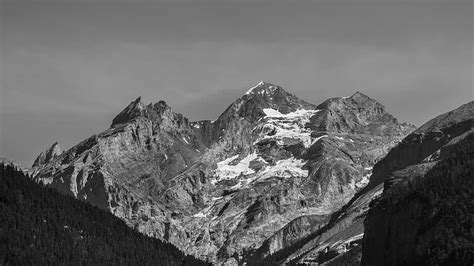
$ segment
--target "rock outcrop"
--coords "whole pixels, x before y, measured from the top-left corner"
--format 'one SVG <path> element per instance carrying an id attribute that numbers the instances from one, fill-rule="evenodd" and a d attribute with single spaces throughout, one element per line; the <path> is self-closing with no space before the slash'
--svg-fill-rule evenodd
<path id="1" fill-rule="evenodd" d="M 34 179 L 70 195 L 110 211 L 141 232 L 171 242 L 187 253 L 219 263 L 242 263 L 256 258 L 260 260 L 299 244 L 301 240 L 321 231 L 330 221 L 331 214 L 344 206 L 367 185 L 374 164 L 407 134 L 413 130 L 412 126 L 400 123 L 384 110 L 383 105 L 359 92 L 350 97 L 331 99 L 317 106 L 304 101 L 273 84 L 261 82 L 229 106 L 216 121 L 189 122 L 185 117 L 172 111 L 163 101 L 145 106 L 139 97 L 114 118 L 111 128 L 82 142 L 49 162 L 35 168 Z"/>
<path id="2" fill-rule="evenodd" d="M 365 233 L 363 243 L 362 265 L 470 265 L 474 260 L 474 206 L 473 202 L 474 184 L 474 102 L 471 102 L 429 121 L 407 137 L 395 148 L 375 167 L 372 183 L 384 182 L 384 190 L 382 196 L 373 202 L 365 222 Z"/>
<path id="3" fill-rule="evenodd" d="M 56 157 L 60 155 L 62 151 L 57 141 L 51 147 L 40 153 L 36 159 L 35 160 L 32 167 L 38 167 L 40 166 L 48 163 L 55 159 Z"/>

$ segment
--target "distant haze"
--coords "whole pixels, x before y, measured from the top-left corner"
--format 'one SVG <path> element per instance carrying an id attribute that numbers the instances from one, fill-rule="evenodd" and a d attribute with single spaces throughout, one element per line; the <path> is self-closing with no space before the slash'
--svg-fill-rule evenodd
<path id="1" fill-rule="evenodd" d="M 380 101 L 399 120 L 419 125 L 430 118 L 473 100 L 473 5 L 472 1 L 355 1 L 133 1 L 84 1 L 80 0 L 44 1 L 5 0 L 1 2 L 0 80 L 0 155 L 30 166 L 37 154 L 56 141 L 65 149 L 107 128 L 115 115 L 139 95 L 145 103 L 164 100 L 175 110 L 193 120 L 214 119 L 250 87 L 262 80 L 279 85 L 304 100 L 317 104 L 330 97 L 348 96 L 358 90 Z"/>

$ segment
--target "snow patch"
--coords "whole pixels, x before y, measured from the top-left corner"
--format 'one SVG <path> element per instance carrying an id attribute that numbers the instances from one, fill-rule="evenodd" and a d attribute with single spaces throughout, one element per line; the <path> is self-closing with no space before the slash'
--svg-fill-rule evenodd
<path id="1" fill-rule="evenodd" d="M 189 143 L 186 139 L 185 137 L 181 138 L 185 141 L 184 142 L 188 144 L 189 146 Z"/>
<path id="2" fill-rule="evenodd" d="M 202 212 L 200 212 L 194 215 L 193 216 L 193 217 L 200 218 L 206 218 L 207 216 Z"/>
<path id="3" fill-rule="evenodd" d="M 235 165 L 231 165 L 229 164 L 240 156 L 238 155 L 234 156 L 217 163 L 216 175 L 218 176 L 219 180 L 230 179 L 236 178 L 241 175 L 247 175 L 255 173 L 255 171 L 249 168 L 250 162 L 259 156 L 254 152 L 244 158 L 239 162 Z M 217 183 L 217 180 L 213 181 Z"/>
<path id="4" fill-rule="evenodd" d="M 263 119 L 264 121 L 262 125 L 258 126 L 253 130 L 260 130 L 260 136 L 257 140 L 257 142 L 265 139 L 275 139 L 279 145 L 284 145 L 284 138 L 300 140 L 307 149 L 313 142 L 311 135 L 311 131 L 305 127 L 305 126 L 313 115 L 321 110 L 309 110 L 301 109 L 287 114 L 283 114 L 277 110 L 269 108 L 266 108 L 262 110 L 266 115 Z"/>
<path id="5" fill-rule="evenodd" d="M 242 188 L 243 187 L 243 183 L 239 181 L 240 182 L 235 185 L 231 187 L 228 188 L 232 190 L 237 190 Z"/>
<path id="6" fill-rule="evenodd" d="M 364 235 L 364 233 L 360 234 L 337 241 L 330 246 L 333 248 L 342 244 L 348 244 L 355 241 L 362 239 Z"/>
<path id="7" fill-rule="evenodd" d="M 363 177 L 360 181 L 355 184 L 355 187 L 359 189 L 359 188 L 363 188 L 363 187 L 367 186 L 368 182 L 369 184 L 371 174 L 373 173 L 371 172 L 367 174 L 363 176 Z"/>
<path id="8" fill-rule="evenodd" d="M 325 135 L 315 138 L 311 145 L 315 144 L 316 142 L 325 137 L 328 137 L 328 135 Z"/>
<path id="9" fill-rule="evenodd" d="M 261 80 L 258 84 L 250 88 L 245 94 L 246 95 L 251 94 L 253 90 L 259 87 L 260 86 L 264 85 L 264 82 L 262 81 Z"/>
<path id="10" fill-rule="evenodd" d="M 274 109 L 269 108 L 265 108 L 264 110 L 263 108 L 263 111 L 266 115 L 268 117 L 282 117 L 285 115 L 283 114 L 278 111 Z"/>
<path id="11" fill-rule="evenodd" d="M 282 177 L 286 178 L 293 177 L 304 177 L 308 176 L 308 170 L 303 170 L 302 168 L 305 164 L 302 159 L 289 158 L 283 160 L 277 161 L 275 166 L 270 166 L 263 170 L 261 174 L 259 179 L 265 179 L 274 176 Z"/>
<path id="12" fill-rule="evenodd" d="M 344 138 L 337 136 L 334 137 L 340 140 L 344 140 Z"/>

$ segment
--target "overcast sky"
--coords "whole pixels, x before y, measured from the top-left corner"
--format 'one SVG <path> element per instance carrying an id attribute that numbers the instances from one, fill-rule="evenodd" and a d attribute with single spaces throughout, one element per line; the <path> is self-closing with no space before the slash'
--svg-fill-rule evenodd
<path id="1" fill-rule="evenodd" d="M 113 117 L 139 95 L 145 103 L 165 100 L 175 110 L 194 120 L 215 118 L 231 103 L 253 85 L 262 80 L 279 85 L 307 101 L 317 104 L 330 97 L 348 96 L 359 90 L 383 103 L 389 112 L 401 120 L 419 125 L 429 119 L 473 99 L 473 2 L 414 0 L 348 1 L 185 1 L 88 1 L 78 0 L 48 1 L 5 0 L 1 2 L 0 91 L 0 154 L 29 167 L 37 154 L 57 140 L 63 148 L 68 148 L 86 138 L 107 128 Z"/>

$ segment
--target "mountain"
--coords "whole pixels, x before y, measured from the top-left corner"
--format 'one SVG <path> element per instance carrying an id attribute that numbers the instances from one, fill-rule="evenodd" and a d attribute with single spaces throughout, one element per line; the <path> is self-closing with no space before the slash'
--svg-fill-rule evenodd
<path id="1" fill-rule="evenodd" d="M 431 120 L 409 135 L 374 168 L 374 179 L 370 182 L 383 182 L 384 190 L 381 197 L 372 202 L 365 224 L 365 233 L 363 243 L 362 265 L 398 265 L 402 264 L 419 265 L 471 265 L 474 261 L 474 205 L 473 201 L 474 187 L 474 102 L 470 102 L 450 112 L 441 115 Z"/>
<path id="2" fill-rule="evenodd" d="M 401 142 L 391 149 L 385 157 L 374 165 L 369 184 L 361 190 L 343 207 L 332 214 L 325 226 L 310 227 L 313 231 L 298 239 L 294 244 L 266 258 L 264 262 L 269 264 L 284 263 L 325 263 L 329 265 L 359 265 L 364 253 L 363 265 L 396 265 L 405 264 L 416 265 L 428 262 L 426 253 L 414 260 L 415 254 L 402 254 L 415 249 L 413 242 L 420 241 L 429 242 L 421 238 L 413 239 L 415 229 L 439 233 L 431 228 L 437 220 L 420 218 L 427 212 L 421 212 L 417 201 L 412 201 L 412 197 L 420 197 L 422 201 L 431 196 L 426 194 L 416 195 L 420 185 L 435 195 L 424 207 L 436 211 L 437 207 L 444 205 L 439 201 L 448 197 L 453 197 L 453 190 L 449 189 L 447 194 L 438 194 L 444 185 L 453 189 L 462 184 L 466 189 L 464 196 L 472 194 L 472 158 L 470 154 L 459 150 L 472 151 L 472 133 L 474 125 L 474 102 L 470 102 L 450 112 L 441 115 L 429 121 L 404 138 Z M 457 185 L 449 183 L 436 184 L 437 188 L 432 189 L 434 181 L 423 183 L 423 179 L 433 174 L 429 171 L 437 172 L 441 171 L 447 175 L 459 177 Z M 472 233 L 456 231 L 461 235 L 459 245 L 466 248 L 465 253 L 454 253 L 448 261 L 452 265 L 456 265 L 453 257 L 472 252 Z M 465 200 L 453 199 L 450 204 L 459 204 L 464 211 L 464 221 L 472 222 L 472 210 Z M 453 225 L 443 223 L 434 229 L 450 231 Z M 401 220 L 409 218 L 418 219 L 419 224 Z M 464 238 L 471 239 L 471 245 L 462 244 Z M 427 265 L 436 265 L 441 263 L 436 260 Z M 395 203 L 404 198 L 404 205 Z M 382 197 L 381 203 L 377 203 L 379 197 Z M 257 261 L 261 262 L 262 258 L 256 257 Z M 441 214 L 439 218 L 444 215 L 452 219 L 449 215 Z M 439 244 L 436 248 L 443 250 Z M 430 170 L 437 165 L 436 170 Z M 434 241 L 430 239 L 432 246 Z M 442 175 L 437 174 L 439 179 Z M 416 207 L 412 208 L 413 203 Z"/>
<path id="3" fill-rule="evenodd" d="M 51 147 L 44 151 L 39 154 L 39 155 L 35 160 L 32 166 L 34 169 L 34 167 L 38 167 L 44 164 L 46 164 L 52 161 L 53 159 L 61 154 L 61 149 L 57 141 Z"/>
<path id="4" fill-rule="evenodd" d="M 90 205 L 60 194 L 56 191 L 41 186 L 31 180 L 28 176 L 11 165 L 0 164 L 0 265 L 102 265 L 106 264 L 121 265 L 155 265 L 158 261 L 165 265 L 206 265 L 206 263 L 185 255 L 171 244 L 164 243 L 157 239 L 147 237 L 129 228 L 123 221 L 104 211 Z"/>
<path id="5" fill-rule="evenodd" d="M 219 263 L 236 264 L 257 258 L 262 259 L 295 245 L 299 240 L 328 225 L 332 214 L 345 205 L 368 184 L 373 165 L 385 156 L 388 150 L 414 129 L 411 125 L 400 123 L 377 101 L 359 92 L 349 97 L 329 99 L 318 105 L 305 102 L 279 86 L 264 82 L 260 82 L 231 104 L 216 120 L 191 122 L 181 114 L 176 113 L 164 102 L 146 105 L 139 98 L 131 103 L 113 119 L 111 127 L 105 131 L 91 137 L 34 169 L 34 180 L 79 199 L 109 211 L 140 232 L 172 243 L 187 253 Z"/>

